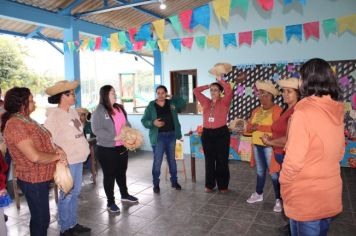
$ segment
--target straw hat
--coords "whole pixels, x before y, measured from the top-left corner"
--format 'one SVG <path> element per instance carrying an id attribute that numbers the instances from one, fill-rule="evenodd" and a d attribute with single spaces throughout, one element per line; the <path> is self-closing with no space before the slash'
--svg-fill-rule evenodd
<path id="1" fill-rule="evenodd" d="M 48 88 L 44 91 L 50 96 L 53 96 L 60 93 L 70 90 L 73 90 L 77 88 L 79 84 L 79 82 L 78 81 L 74 81 L 62 80 L 64 81 L 59 81 L 55 83 L 55 85 Z"/>
<path id="2" fill-rule="evenodd" d="M 279 95 L 279 91 L 276 88 L 274 84 L 270 81 L 266 81 L 258 80 L 255 84 L 258 90 L 262 90 L 266 91 L 270 93 L 274 96 L 278 96 Z"/>
<path id="3" fill-rule="evenodd" d="M 293 77 L 289 78 L 281 80 L 278 81 L 278 85 L 282 88 L 290 88 L 297 89 L 298 91 L 299 87 L 299 79 L 297 78 L 296 78 Z"/>
<path id="4" fill-rule="evenodd" d="M 209 73 L 215 76 L 215 77 L 219 77 L 224 74 L 226 74 L 232 71 L 232 65 L 228 63 L 218 63 L 214 65 L 214 67 L 209 70 Z"/>
<path id="5" fill-rule="evenodd" d="M 69 168 L 65 164 L 61 162 L 57 162 L 56 167 L 56 169 L 54 175 L 54 180 L 57 185 L 61 191 L 62 190 L 66 195 L 73 187 L 73 181 Z"/>
<path id="6" fill-rule="evenodd" d="M 87 114 L 90 112 L 85 108 L 76 108 L 76 111 L 80 114 Z"/>
<path id="7" fill-rule="evenodd" d="M 120 140 L 122 140 L 124 144 L 123 144 L 128 150 L 133 151 L 142 146 L 143 142 L 143 136 L 139 130 L 135 129 L 126 126 L 121 129 L 120 138 Z"/>

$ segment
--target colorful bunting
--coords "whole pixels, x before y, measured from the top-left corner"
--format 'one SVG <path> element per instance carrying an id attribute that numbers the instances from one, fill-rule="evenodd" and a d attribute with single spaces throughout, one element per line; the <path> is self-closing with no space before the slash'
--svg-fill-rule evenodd
<path id="1" fill-rule="evenodd" d="M 316 22 L 311 22 L 303 24 L 303 28 L 304 32 L 305 40 L 307 40 L 311 37 L 313 37 L 318 40 L 319 40 L 320 36 L 319 29 L 319 21 L 314 21 Z"/>
<path id="2" fill-rule="evenodd" d="M 252 42 L 252 31 L 247 31 L 249 32 L 240 32 L 239 35 L 239 45 L 241 46 L 245 43 L 251 46 Z"/>
<path id="3" fill-rule="evenodd" d="M 158 40 L 157 43 L 158 41 L 158 45 L 161 52 L 166 52 L 168 49 L 170 40 Z"/>
<path id="4" fill-rule="evenodd" d="M 339 33 L 340 35 L 346 31 L 348 30 L 353 33 L 356 33 L 356 14 L 352 14 L 354 15 L 341 17 L 337 19 Z"/>
<path id="5" fill-rule="evenodd" d="M 274 6 L 274 0 L 257 0 L 258 4 L 264 9 L 262 10 L 268 11 L 272 10 Z"/>
<path id="6" fill-rule="evenodd" d="M 90 37 L 89 44 L 88 48 L 92 51 L 94 51 L 95 47 L 95 41 L 92 37 L 91 39 Z"/>
<path id="7" fill-rule="evenodd" d="M 108 38 L 105 36 L 102 37 L 101 48 L 103 50 L 109 50 L 110 49 L 110 45 L 108 41 Z"/>
<path id="8" fill-rule="evenodd" d="M 209 30 L 210 22 L 210 6 L 211 5 L 207 4 L 200 7 L 195 8 L 193 11 L 191 20 L 190 24 L 190 28 L 192 28 L 192 29 L 199 25 L 201 25 L 207 29 L 208 30 Z"/>
<path id="9" fill-rule="evenodd" d="M 248 0 L 231 0 L 231 4 L 230 7 L 233 11 L 234 8 L 240 8 L 245 12 L 247 12 L 248 8 L 248 2 L 249 4 Z"/>
<path id="10" fill-rule="evenodd" d="M 192 29 L 190 28 L 190 24 L 192 16 L 192 9 L 190 9 L 179 13 L 179 19 L 184 29 L 185 29 L 190 32 L 192 32 Z"/>
<path id="11" fill-rule="evenodd" d="M 174 48 L 180 52 L 181 50 L 182 40 L 179 38 L 175 39 L 172 39 L 171 41 Z"/>
<path id="12" fill-rule="evenodd" d="M 131 43 L 132 42 L 136 41 L 135 40 L 134 41 L 135 37 L 136 32 L 137 34 L 137 29 L 136 28 L 132 28 L 128 30 L 129 35 Z"/>
<path id="13" fill-rule="evenodd" d="M 259 39 L 261 39 L 264 44 L 268 43 L 267 42 L 267 33 L 266 29 L 261 29 L 259 30 L 255 30 L 253 33 L 253 40 L 255 44 Z"/>
<path id="14" fill-rule="evenodd" d="M 227 22 L 229 21 L 230 13 L 230 6 L 231 0 L 213 0 L 212 3 L 215 14 L 218 19 L 222 18 Z"/>
<path id="15" fill-rule="evenodd" d="M 287 41 L 288 43 L 290 39 L 294 36 L 295 36 L 298 41 L 301 41 L 302 39 L 302 25 L 300 24 L 296 25 L 285 26 L 287 27 L 285 29 L 286 33 Z"/>
<path id="16" fill-rule="evenodd" d="M 102 39 L 101 37 L 97 37 L 96 40 L 95 46 L 94 50 L 100 50 L 101 49 Z"/>
<path id="17" fill-rule="evenodd" d="M 119 39 L 120 45 L 125 45 L 128 40 L 127 35 L 128 34 L 124 31 L 120 31 L 119 34 Z"/>
<path id="18" fill-rule="evenodd" d="M 133 45 L 130 41 L 126 41 L 125 43 L 127 51 L 132 51 L 133 49 Z"/>
<path id="19" fill-rule="evenodd" d="M 284 4 L 287 5 L 292 3 L 294 1 L 292 0 L 284 0 Z M 299 0 L 299 3 L 303 5 L 307 4 L 306 3 L 306 0 Z"/>
<path id="20" fill-rule="evenodd" d="M 151 23 L 146 23 L 148 24 L 145 24 L 141 26 L 139 31 L 135 34 L 134 39 L 134 41 L 144 41 L 151 40 Z"/>
<path id="21" fill-rule="evenodd" d="M 118 33 L 113 33 L 110 35 L 110 39 L 111 51 L 120 51 L 121 47 L 119 42 L 119 38 Z"/>
<path id="22" fill-rule="evenodd" d="M 191 49 L 192 47 L 193 42 L 194 38 L 193 37 L 189 37 L 187 38 L 183 38 L 182 41 L 182 45 L 187 48 Z"/>
<path id="23" fill-rule="evenodd" d="M 282 42 L 283 42 L 284 38 L 284 29 L 283 27 L 279 27 L 277 28 L 269 28 L 268 31 L 268 39 L 270 43 L 277 41 Z"/>
<path id="24" fill-rule="evenodd" d="M 86 50 L 88 47 L 89 43 L 89 39 L 87 38 L 86 40 L 85 38 L 80 46 L 81 51 L 82 50 Z"/>
<path id="25" fill-rule="evenodd" d="M 195 37 L 195 41 L 198 47 L 202 49 L 205 47 L 206 41 L 206 37 L 204 36 L 197 36 L 199 37 Z"/>
<path id="26" fill-rule="evenodd" d="M 224 34 L 223 37 L 224 47 L 228 47 L 230 45 L 235 47 L 237 46 L 236 39 L 236 34 L 234 33 L 230 33 L 228 34 Z"/>
<path id="27" fill-rule="evenodd" d="M 143 46 L 144 46 L 146 42 L 144 41 L 135 41 L 133 44 L 133 50 L 136 51 L 141 51 Z"/>
<path id="28" fill-rule="evenodd" d="M 151 41 L 146 41 L 146 43 L 145 48 L 148 49 L 155 50 L 157 46 L 157 41 L 155 40 L 149 40 Z"/>
<path id="29" fill-rule="evenodd" d="M 174 29 L 178 35 L 181 35 L 182 34 L 182 30 L 181 23 L 180 23 L 178 15 L 174 15 L 174 16 L 169 17 L 169 19 Z"/>
<path id="30" fill-rule="evenodd" d="M 152 23 L 152 24 L 159 39 L 164 39 L 165 23 L 165 19 L 159 19 L 161 20 L 157 20 L 153 22 Z"/>
<path id="31" fill-rule="evenodd" d="M 209 47 L 213 47 L 217 49 L 220 49 L 220 35 L 211 35 L 207 36 L 207 46 Z"/>
<path id="32" fill-rule="evenodd" d="M 337 24 L 335 19 L 333 18 L 331 19 L 329 19 L 323 20 L 323 24 L 322 22 L 324 33 L 326 36 L 327 37 L 331 34 L 335 34 L 337 31 Z"/>

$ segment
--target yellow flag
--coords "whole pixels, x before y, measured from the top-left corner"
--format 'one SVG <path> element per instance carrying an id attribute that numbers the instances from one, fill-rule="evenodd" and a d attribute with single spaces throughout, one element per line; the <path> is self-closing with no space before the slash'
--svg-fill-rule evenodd
<path id="1" fill-rule="evenodd" d="M 207 36 L 207 46 L 209 47 L 213 47 L 217 49 L 220 49 L 220 35 L 209 35 L 211 36 Z"/>
<path id="2" fill-rule="evenodd" d="M 111 51 L 120 51 L 121 47 L 120 43 L 119 42 L 118 33 L 113 33 L 110 35 L 110 39 Z"/>
<path id="3" fill-rule="evenodd" d="M 223 18 L 227 23 L 229 20 L 230 14 L 230 10 L 231 0 L 215 0 L 212 2 L 215 13 L 218 19 Z"/>
<path id="4" fill-rule="evenodd" d="M 165 52 L 168 51 L 168 48 L 170 40 L 158 40 L 158 45 L 161 52 Z"/>
<path id="5" fill-rule="evenodd" d="M 164 39 L 165 22 L 165 19 L 160 19 L 162 20 L 157 20 L 153 22 L 152 23 L 154 27 L 156 33 L 159 39 Z"/>
<path id="6" fill-rule="evenodd" d="M 284 34 L 284 29 L 283 27 L 280 27 L 276 28 L 269 28 L 268 30 L 268 34 L 269 42 L 271 43 L 275 41 L 283 42 L 285 33 Z"/>
<path id="7" fill-rule="evenodd" d="M 89 43 L 89 39 L 87 38 L 86 40 L 85 38 L 80 46 L 80 50 L 86 50 Z"/>
<path id="8" fill-rule="evenodd" d="M 338 18 L 337 19 L 339 34 L 341 34 L 347 30 L 349 30 L 354 33 L 356 33 L 356 14 L 354 14 L 350 16 L 346 16 Z"/>

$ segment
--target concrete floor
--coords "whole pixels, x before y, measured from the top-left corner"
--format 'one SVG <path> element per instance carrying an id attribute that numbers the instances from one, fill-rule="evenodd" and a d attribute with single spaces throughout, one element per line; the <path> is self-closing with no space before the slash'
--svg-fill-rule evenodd
<path id="1" fill-rule="evenodd" d="M 91 235 L 109 236 L 114 235 L 133 235 L 142 236 L 153 235 L 157 236 L 162 235 L 191 235 L 195 236 L 204 235 L 247 235 L 251 236 L 266 235 L 283 235 L 277 228 L 284 225 L 286 220 L 282 215 L 272 211 L 274 203 L 274 195 L 270 179 L 266 182 L 265 191 L 265 198 L 264 202 L 252 205 L 246 203 L 246 200 L 255 189 L 255 171 L 246 162 L 230 161 L 231 178 L 229 187 L 230 191 L 226 194 L 221 194 L 217 192 L 209 193 L 204 193 L 204 161 L 197 159 L 197 182 L 192 184 L 190 174 L 190 158 L 186 158 L 188 178 L 185 182 L 180 174 L 179 179 L 184 190 L 178 191 L 171 188 L 169 182 L 164 180 L 165 165 L 163 165 L 163 174 L 161 180 L 161 191 L 159 195 L 152 192 L 151 176 L 152 154 L 148 152 L 139 152 L 130 154 L 129 165 L 127 175 L 127 180 L 129 192 L 139 198 L 139 204 L 121 204 L 117 187 L 115 187 L 116 201 L 121 210 L 120 214 L 109 213 L 106 209 L 106 199 L 102 183 L 102 173 L 100 169 L 97 179 L 97 184 L 93 185 L 90 180 L 90 173 L 85 172 L 79 206 L 79 223 L 91 227 L 92 231 Z M 344 212 L 332 221 L 329 235 L 341 236 L 356 235 L 356 169 L 342 168 L 342 174 L 344 185 L 343 198 Z M 21 201 L 21 209 L 17 211 L 15 203 L 6 208 L 5 212 L 9 217 L 7 224 L 9 236 L 20 236 L 29 235 L 29 222 L 30 216 L 26 201 L 22 196 Z M 51 223 L 47 235 L 59 235 L 59 230 L 56 218 L 57 214 L 57 207 L 51 190 L 50 202 L 51 214 Z M 181 169 L 181 163 L 178 164 Z"/>

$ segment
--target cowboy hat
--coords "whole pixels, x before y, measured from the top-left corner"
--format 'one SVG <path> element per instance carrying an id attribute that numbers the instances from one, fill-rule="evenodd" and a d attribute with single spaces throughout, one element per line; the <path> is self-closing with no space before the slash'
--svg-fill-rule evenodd
<path id="1" fill-rule="evenodd" d="M 69 168 L 65 164 L 61 162 L 57 162 L 56 167 L 56 169 L 54 175 L 54 180 L 57 185 L 61 191 L 62 190 L 66 195 L 73 187 L 73 181 Z"/>
<path id="2" fill-rule="evenodd" d="M 266 91 L 270 93 L 274 96 L 278 96 L 279 95 L 279 91 L 276 88 L 274 84 L 270 81 L 266 81 L 258 80 L 255 84 L 258 90 L 262 90 Z"/>
<path id="3" fill-rule="evenodd" d="M 228 63 L 218 63 L 214 65 L 214 67 L 209 70 L 209 73 L 215 76 L 215 77 L 219 77 L 224 74 L 226 74 L 232 71 L 232 65 Z"/>
<path id="4" fill-rule="evenodd" d="M 79 84 L 79 82 L 75 80 L 76 81 L 72 81 L 64 80 L 63 81 L 59 81 L 55 83 L 56 84 L 50 87 L 45 90 L 46 94 L 50 95 L 48 96 L 53 96 L 69 90 L 73 90 L 77 88 Z"/>
<path id="5" fill-rule="evenodd" d="M 119 138 L 123 141 L 123 145 L 129 150 L 131 151 L 135 151 L 135 150 L 143 145 L 143 136 L 141 132 L 139 130 L 125 126 L 121 129 L 121 132 Z"/>
<path id="6" fill-rule="evenodd" d="M 288 88 L 297 89 L 298 91 L 299 87 L 299 79 L 294 77 L 290 77 L 292 78 L 288 78 L 286 79 L 280 80 L 277 82 L 280 87 L 283 88 Z"/>

